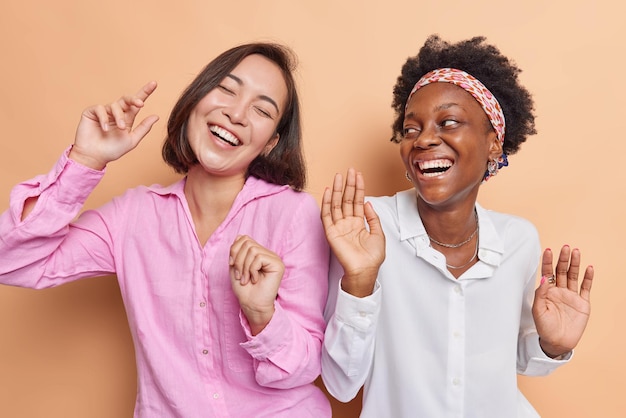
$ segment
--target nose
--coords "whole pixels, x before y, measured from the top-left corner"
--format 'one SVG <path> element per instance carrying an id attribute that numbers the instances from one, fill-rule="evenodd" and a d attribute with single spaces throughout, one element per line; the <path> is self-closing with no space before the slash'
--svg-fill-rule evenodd
<path id="1" fill-rule="evenodd" d="M 227 105 L 223 108 L 222 113 L 227 116 L 231 123 L 234 124 L 245 126 L 247 125 L 247 107 L 245 103 L 241 100 L 237 100 Z"/>

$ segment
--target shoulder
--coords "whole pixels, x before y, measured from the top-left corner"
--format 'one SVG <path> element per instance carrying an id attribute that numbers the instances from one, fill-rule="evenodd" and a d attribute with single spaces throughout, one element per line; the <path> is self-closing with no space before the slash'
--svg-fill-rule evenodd
<path id="1" fill-rule="evenodd" d="M 485 234 L 480 236 L 488 240 L 488 242 L 500 242 L 497 247 L 503 249 L 505 253 L 512 254 L 524 254 L 535 255 L 540 253 L 540 243 L 538 230 L 530 221 L 520 216 L 483 209 L 477 205 L 477 209 L 479 214 L 481 233 L 484 229 Z"/>
<path id="2" fill-rule="evenodd" d="M 407 190 L 401 191 L 391 196 L 378 196 L 374 197 L 370 196 L 366 197 L 366 202 L 370 202 L 377 213 L 381 218 L 388 218 L 397 219 L 400 212 L 413 211 L 416 207 L 416 196 L 414 188 Z"/>
<path id="3" fill-rule="evenodd" d="M 538 237 L 538 232 L 534 224 L 521 216 L 489 210 L 483 209 L 483 213 L 491 220 L 497 230 L 512 235 L 534 237 Z"/>
<path id="4" fill-rule="evenodd" d="M 415 204 L 416 200 L 416 193 L 415 189 L 409 189 L 405 190 L 399 191 L 392 195 L 374 196 L 366 196 L 365 200 L 370 201 L 379 205 L 395 206 L 399 205 L 403 205 L 408 203 Z"/>
<path id="5" fill-rule="evenodd" d="M 117 208 L 124 208 L 124 210 L 129 210 L 134 207 L 142 211 L 146 211 L 153 207 L 160 207 L 172 197 L 177 197 L 177 201 L 184 197 L 183 190 L 184 181 L 180 180 L 170 185 L 166 186 L 155 184 L 148 186 L 140 185 L 127 189 L 121 194 L 113 198 L 110 203 Z"/>
<path id="6" fill-rule="evenodd" d="M 288 186 L 284 186 L 268 183 L 259 179 L 255 179 L 246 183 L 246 188 L 253 191 L 244 196 L 247 205 L 252 205 L 259 212 L 265 212 L 266 219 L 275 219 L 285 223 L 290 219 L 314 218 L 319 220 L 319 206 L 316 200 L 310 193 L 303 191 L 297 191 Z"/>

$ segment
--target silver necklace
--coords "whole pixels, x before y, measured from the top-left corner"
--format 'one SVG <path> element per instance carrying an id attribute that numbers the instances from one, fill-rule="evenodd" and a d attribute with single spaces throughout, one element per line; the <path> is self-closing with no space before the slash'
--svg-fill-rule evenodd
<path id="1" fill-rule="evenodd" d="M 477 233 L 479 228 L 478 225 L 477 213 L 474 211 L 476 222 L 476 228 L 470 236 L 465 240 L 459 243 L 455 244 L 449 244 L 440 242 L 431 237 L 429 234 L 427 234 L 430 240 L 440 246 L 448 248 L 458 248 L 466 244 L 472 240 Z"/>
<path id="2" fill-rule="evenodd" d="M 447 267 L 451 269 L 461 269 L 468 266 L 476 257 L 478 252 L 478 241 L 477 239 L 476 244 L 475 251 L 471 258 L 470 257 L 469 261 L 464 264 L 460 266 L 454 266 L 447 263 L 446 264 Z"/>

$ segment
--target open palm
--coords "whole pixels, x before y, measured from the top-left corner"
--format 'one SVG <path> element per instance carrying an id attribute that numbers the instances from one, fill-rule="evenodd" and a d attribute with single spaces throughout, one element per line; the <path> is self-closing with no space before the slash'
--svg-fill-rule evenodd
<path id="1" fill-rule="evenodd" d="M 364 204 L 364 181 L 362 175 L 350 169 L 347 174 L 344 190 L 341 174 L 337 174 L 334 179 L 332 190 L 326 189 L 322 198 L 321 216 L 327 239 L 331 248 L 344 270 L 344 275 L 342 284 L 345 290 L 351 293 L 350 289 L 354 284 L 358 289 L 372 289 L 379 269 L 385 257 L 385 237 L 381 227 L 379 218 L 369 203 Z M 365 220 L 370 228 L 366 227 Z"/>
<path id="2" fill-rule="evenodd" d="M 582 336 L 588 322 L 591 308 L 590 303 L 590 292 L 594 274 L 593 267 L 589 266 L 585 269 L 583 280 L 579 287 L 580 251 L 576 249 L 570 250 L 570 246 L 564 246 L 561 250 L 554 275 L 552 261 L 553 256 L 550 248 L 544 251 L 542 263 L 542 282 L 535 292 L 535 297 L 532 311 L 542 348 L 547 354 L 554 357 L 571 351 L 578 343 Z M 544 280 L 548 277 L 554 277 L 556 280 Z"/>

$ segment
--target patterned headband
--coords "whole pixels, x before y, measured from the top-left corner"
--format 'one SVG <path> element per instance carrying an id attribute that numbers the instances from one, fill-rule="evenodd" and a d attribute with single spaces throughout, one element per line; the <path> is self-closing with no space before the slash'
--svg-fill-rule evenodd
<path id="1" fill-rule="evenodd" d="M 405 109 L 414 93 L 420 88 L 431 83 L 438 82 L 445 82 L 454 84 L 462 88 L 473 96 L 481 106 L 488 117 L 495 131 L 500 142 L 504 145 L 505 127 L 505 120 L 503 112 L 499 103 L 494 95 L 477 79 L 464 71 L 452 68 L 441 68 L 432 71 L 426 74 L 415 84 L 408 97 L 405 105 Z M 508 159 L 504 152 L 498 159 L 498 169 L 508 165 Z M 485 180 L 492 176 L 488 171 L 485 175 Z"/>
<path id="2" fill-rule="evenodd" d="M 420 88 L 431 83 L 438 82 L 445 82 L 454 84 L 462 88 L 472 95 L 479 103 L 487 115 L 501 143 L 504 143 L 505 125 L 505 121 L 503 113 L 499 103 L 493 94 L 477 79 L 464 71 L 452 68 L 441 68 L 432 71 L 426 74 L 416 83 L 408 97 L 406 106 L 414 93 Z"/>

